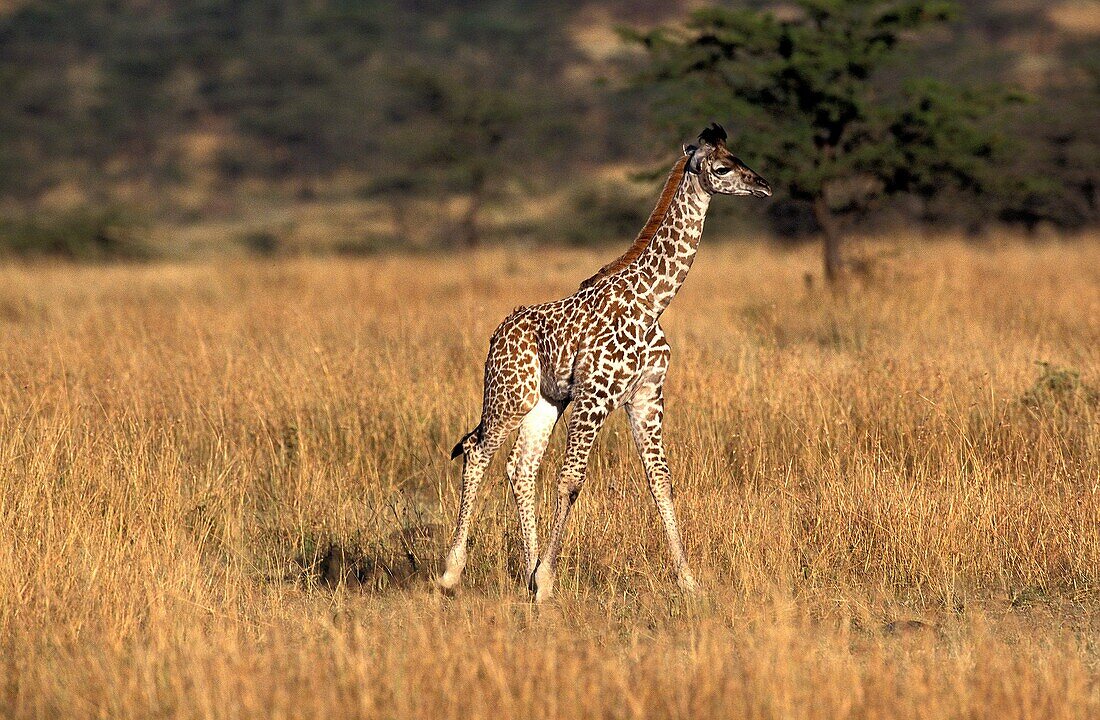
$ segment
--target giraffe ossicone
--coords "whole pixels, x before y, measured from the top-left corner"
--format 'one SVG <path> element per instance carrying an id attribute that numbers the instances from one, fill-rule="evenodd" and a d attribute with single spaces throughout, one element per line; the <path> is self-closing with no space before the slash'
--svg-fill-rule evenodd
<path id="1" fill-rule="evenodd" d="M 468 535 L 478 489 L 490 460 L 513 431 L 520 431 L 505 468 L 516 501 L 529 588 L 539 603 L 552 596 L 556 568 L 569 513 L 583 485 L 590 451 L 599 429 L 613 409 L 624 407 L 666 535 L 680 588 L 691 592 L 697 587 L 683 547 L 672 500 L 672 483 L 662 442 L 663 389 L 670 353 L 659 319 L 684 282 L 695 257 L 709 203 L 715 194 L 770 196 L 770 185 L 727 150 L 725 130 L 715 123 L 704 130 L 673 167 L 656 207 L 636 239 L 623 255 L 583 282 L 577 291 L 565 299 L 517 309 L 502 322 L 491 337 L 486 364 L 481 422 L 456 445 L 451 457 L 463 456 L 462 483 L 456 529 L 437 584 L 445 590 L 456 588 L 466 563 Z M 539 555 L 535 503 L 537 470 L 552 431 L 568 406 L 566 457 L 558 474 L 553 523 L 544 552 Z"/>

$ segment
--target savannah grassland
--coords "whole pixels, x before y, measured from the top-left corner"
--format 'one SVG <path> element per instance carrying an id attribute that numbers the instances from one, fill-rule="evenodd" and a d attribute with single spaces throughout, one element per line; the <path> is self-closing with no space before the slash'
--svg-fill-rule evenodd
<path id="1" fill-rule="evenodd" d="M 946 240 L 920 244 L 900 239 L 901 254 L 878 262 L 878 278 L 837 299 L 805 285 L 803 274 L 818 268 L 814 251 L 783 252 L 760 245 L 705 243 L 695 269 L 664 321 L 674 352 L 665 430 L 686 544 L 706 594 L 691 602 L 677 595 L 661 530 L 620 412 L 603 431 L 570 526 L 554 606 L 536 610 L 521 587 L 514 513 L 499 457 L 482 494 L 464 592 L 443 599 L 427 587 L 456 506 L 459 468 L 447 459 L 453 442 L 477 421 L 483 356 L 490 331 L 515 306 L 560 297 L 615 253 L 527 248 L 465 254 L 87 267 L 6 264 L 0 271 L 0 717 L 718 718 L 1087 718 L 1100 714 L 1100 244 L 996 242 L 977 247 Z M 563 441 L 559 427 L 541 472 L 543 529 Z"/>

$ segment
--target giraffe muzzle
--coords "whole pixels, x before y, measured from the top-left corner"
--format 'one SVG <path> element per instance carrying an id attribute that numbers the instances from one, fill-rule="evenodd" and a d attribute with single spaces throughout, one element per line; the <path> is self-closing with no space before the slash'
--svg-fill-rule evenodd
<path id="1" fill-rule="evenodd" d="M 757 178 L 756 183 L 751 192 L 754 197 L 768 197 L 772 195 L 772 190 L 769 183 L 762 178 Z"/>

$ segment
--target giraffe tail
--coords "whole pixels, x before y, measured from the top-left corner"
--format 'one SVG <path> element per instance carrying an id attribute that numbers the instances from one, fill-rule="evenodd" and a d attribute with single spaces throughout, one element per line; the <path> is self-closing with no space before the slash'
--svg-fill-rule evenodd
<path id="1" fill-rule="evenodd" d="M 452 450 L 451 455 L 451 459 L 453 460 L 464 454 L 464 445 L 467 439 L 476 434 L 480 437 L 482 426 L 480 424 L 462 437 Z"/>

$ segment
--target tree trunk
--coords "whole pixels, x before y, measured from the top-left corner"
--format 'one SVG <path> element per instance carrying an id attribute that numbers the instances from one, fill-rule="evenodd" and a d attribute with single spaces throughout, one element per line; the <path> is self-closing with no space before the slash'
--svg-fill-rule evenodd
<path id="1" fill-rule="evenodd" d="M 471 187 L 470 200 L 460 225 L 460 233 L 464 246 L 468 248 L 476 247 L 480 242 L 480 231 L 478 219 L 482 203 L 485 184 L 484 172 L 475 171 Z"/>
<path id="2" fill-rule="evenodd" d="M 825 280 L 831 288 L 838 288 L 843 279 L 843 262 L 841 250 L 841 238 L 833 215 L 824 194 L 818 194 L 813 203 L 813 214 L 823 236 L 823 255 Z"/>
<path id="3" fill-rule="evenodd" d="M 480 237 L 478 225 L 478 216 L 481 203 L 481 197 L 477 194 L 472 195 L 460 225 L 460 235 L 463 245 L 468 248 L 476 247 L 480 241 Z"/>
<path id="4" fill-rule="evenodd" d="M 395 240 L 399 243 L 410 243 L 415 244 L 419 238 L 413 238 L 411 225 L 408 219 L 409 211 L 406 202 L 402 199 L 395 198 L 391 200 L 391 209 L 395 234 Z"/>

